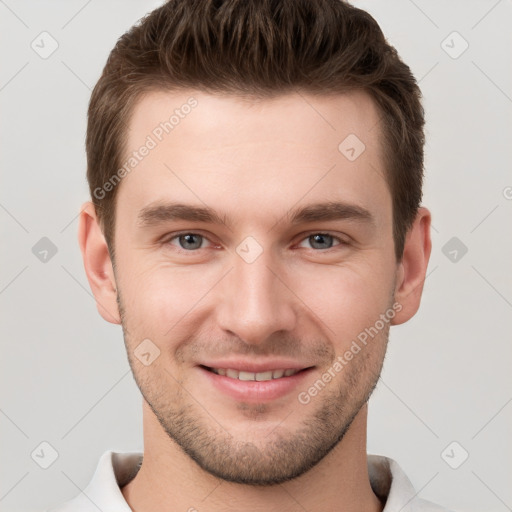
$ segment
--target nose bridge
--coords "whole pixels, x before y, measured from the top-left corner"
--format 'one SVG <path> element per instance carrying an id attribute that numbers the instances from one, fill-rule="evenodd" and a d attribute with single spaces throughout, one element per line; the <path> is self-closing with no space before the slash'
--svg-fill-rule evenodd
<path id="1" fill-rule="evenodd" d="M 290 331 L 294 328 L 296 320 L 292 301 L 293 295 L 279 278 L 279 264 L 273 256 L 271 251 L 263 251 L 253 260 L 244 253 L 243 249 L 248 247 L 242 244 L 233 256 L 233 269 L 223 282 L 223 291 L 221 301 L 217 306 L 219 314 L 219 320 L 221 328 L 234 334 L 247 343 L 258 344 L 263 342 L 276 331 Z M 254 247 L 249 246 L 249 251 L 254 258 Z"/>

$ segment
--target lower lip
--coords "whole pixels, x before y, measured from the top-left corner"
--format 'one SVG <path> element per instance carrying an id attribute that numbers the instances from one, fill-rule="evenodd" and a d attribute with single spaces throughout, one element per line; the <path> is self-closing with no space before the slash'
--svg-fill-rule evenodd
<path id="1" fill-rule="evenodd" d="M 201 373 L 220 391 L 236 400 L 255 403 L 272 401 L 284 396 L 296 389 L 300 385 L 314 368 L 309 368 L 301 371 L 293 375 L 265 381 L 245 381 L 224 376 L 217 374 L 202 367 L 198 367 Z"/>

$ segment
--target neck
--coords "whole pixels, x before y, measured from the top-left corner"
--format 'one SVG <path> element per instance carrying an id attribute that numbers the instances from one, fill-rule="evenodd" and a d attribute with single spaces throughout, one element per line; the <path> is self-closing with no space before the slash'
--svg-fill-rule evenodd
<path id="1" fill-rule="evenodd" d="M 160 425 L 148 405 L 144 401 L 144 434 L 145 446 L 143 463 L 135 478 L 122 489 L 123 496 L 131 508 L 140 512 L 208 511 L 213 512 L 260 512 L 291 512 L 307 510 L 311 512 L 330 510 L 382 512 L 383 506 L 371 489 L 367 468 L 366 435 L 367 405 L 361 409 L 340 443 L 314 467 L 299 477 L 279 485 L 260 487 L 238 484 L 221 480 L 204 471 L 170 439 Z"/>

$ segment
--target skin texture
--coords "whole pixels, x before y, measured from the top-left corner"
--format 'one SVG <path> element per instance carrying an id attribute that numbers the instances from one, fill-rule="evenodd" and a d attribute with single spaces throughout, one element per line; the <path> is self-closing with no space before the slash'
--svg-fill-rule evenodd
<path id="1" fill-rule="evenodd" d="M 198 104 L 120 181 L 116 210 L 115 267 L 112 262 L 92 204 L 85 203 L 80 219 L 79 238 L 86 272 L 101 315 L 109 322 L 122 324 L 129 362 L 143 397 L 145 460 L 136 478 L 121 490 L 133 510 L 286 511 L 355 510 L 378 511 L 383 506 L 371 490 L 366 464 L 367 401 L 379 377 L 386 351 L 390 325 L 406 322 L 418 309 L 430 252 L 430 212 L 422 207 L 407 237 L 403 259 L 398 263 L 394 255 L 391 194 L 384 177 L 378 112 L 371 98 L 362 92 L 331 96 L 291 94 L 273 99 L 249 100 L 194 91 L 152 92 L 139 101 L 131 119 L 126 155 L 139 148 L 159 124 L 193 96 Z M 294 390 L 274 400 L 238 400 L 218 390 L 198 364 L 234 356 L 253 362 L 283 357 L 312 368 Z M 137 217 L 144 208 L 169 201 L 216 210 L 222 223 L 174 219 L 143 227 Z M 306 405 L 298 400 L 351 346 L 357 336 L 391 310 L 394 315 Z M 327 202 L 342 202 L 368 211 L 371 219 L 347 218 L 290 223 L 291 213 L 304 206 Z M 356 134 L 366 147 L 363 153 L 351 162 L 337 147 L 349 134 Z M 160 353 L 148 366 L 136 357 L 138 345 L 147 338 Z M 262 253 L 250 263 L 236 251 L 242 247 Z M 193 232 L 197 237 L 178 237 Z"/>

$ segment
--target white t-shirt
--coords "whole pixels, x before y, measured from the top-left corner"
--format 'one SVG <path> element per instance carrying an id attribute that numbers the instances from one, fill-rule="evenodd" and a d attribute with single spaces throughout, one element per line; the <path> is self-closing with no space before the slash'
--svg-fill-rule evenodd
<path id="1" fill-rule="evenodd" d="M 99 512 L 133 512 L 122 495 L 121 488 L 134 478 L 139 469 L 143 457 L 143 453 L 119 453 L 107 451 L 101 457 L 93 478 L 81 494 L 57 507 L 49 509 L 45 512 Z M 368 455 L 368 465 L 370 481 L 373 491 L 385 504 L 383 512 L 449 512 L 448 510 L 432 503 L 418 498 L 413 486 L 398 464 L 390 458 L 374 455 Z"/>

